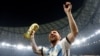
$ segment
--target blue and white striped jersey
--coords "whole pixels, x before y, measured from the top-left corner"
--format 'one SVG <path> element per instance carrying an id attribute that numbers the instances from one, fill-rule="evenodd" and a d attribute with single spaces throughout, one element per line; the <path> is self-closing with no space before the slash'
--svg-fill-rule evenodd
<path id="1" fill-rule="evenodd" d="M 69 39 L 64 38 L 56 44 L 55 47 L 48 48 L 44 47 L 42 47 L 43 56 L 70 56 L 70 54 L 69 49 L 71 44 L 70 43 L 68 40 Z"/>

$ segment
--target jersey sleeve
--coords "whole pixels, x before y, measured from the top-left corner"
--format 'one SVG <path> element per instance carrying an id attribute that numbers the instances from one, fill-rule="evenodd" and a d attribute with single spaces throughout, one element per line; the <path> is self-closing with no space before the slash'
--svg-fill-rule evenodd
<path id="1" fill-rule="evenodd" d="M 44 56 L 48 54 L 48 50 L 49 50 L 47 47 L 41 46 L 39 48 L 41 51 L 41 55 Z"/>
<path id="2" fill-rule="evenodd" d="M 66 50 L 68 50 L 70 48 L 71 44 L 67 37 L 65 38 L 63 38 L 60 43 L 60 44 L 62 47 L 63 48 Z"/>

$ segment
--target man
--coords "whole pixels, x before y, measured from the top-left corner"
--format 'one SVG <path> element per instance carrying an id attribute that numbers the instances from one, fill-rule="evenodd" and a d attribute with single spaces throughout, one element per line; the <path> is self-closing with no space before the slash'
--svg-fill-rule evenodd
<path id="1" fill-rule="evenodd" d="M 33 51 L 38 54 L 44 56 L 69 56 L 69 54 L 68 54 L 71 43 L 73 42 L 75 38 L 78 33 L 78 28 L 74 20 L 71 12 L 72 6 L 70 2 L 66 2 L 63 6 L 65 12 L 68 18 L 70 28 L 70 32 L 66 37 L 61 40 L 61 37 L 57 30 L 52 30 L 49 35 L 49 40 L 51 44 L 51 47 L 49 48 L 44 47 L 40 48 L 36 45 L 34 37 L 35 32 L 34 30 L 31 36 L 31 40 Z"/>

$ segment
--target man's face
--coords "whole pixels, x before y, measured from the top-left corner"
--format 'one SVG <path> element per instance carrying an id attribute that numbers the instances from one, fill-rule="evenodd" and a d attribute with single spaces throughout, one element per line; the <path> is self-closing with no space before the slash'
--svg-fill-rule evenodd
<path id="1" fill-rule="evenodd" d="M 49 37 L 49 41 L 51 42 L 55 42 L 59 40 L 60 40 L 61 37 L 60 36 L 58 32 L 59 31 L 54 30 L 50 32 Z"/>

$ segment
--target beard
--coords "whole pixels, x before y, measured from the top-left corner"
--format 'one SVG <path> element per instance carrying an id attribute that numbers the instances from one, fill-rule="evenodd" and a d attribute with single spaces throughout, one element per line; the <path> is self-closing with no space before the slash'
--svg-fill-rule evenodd
<path id="1" fill-rule="evenodd" d="M 54 37 L 55 38 L 51 38 L 50 41 L 52 43 L 56 43 L 58 40 Z"/>

